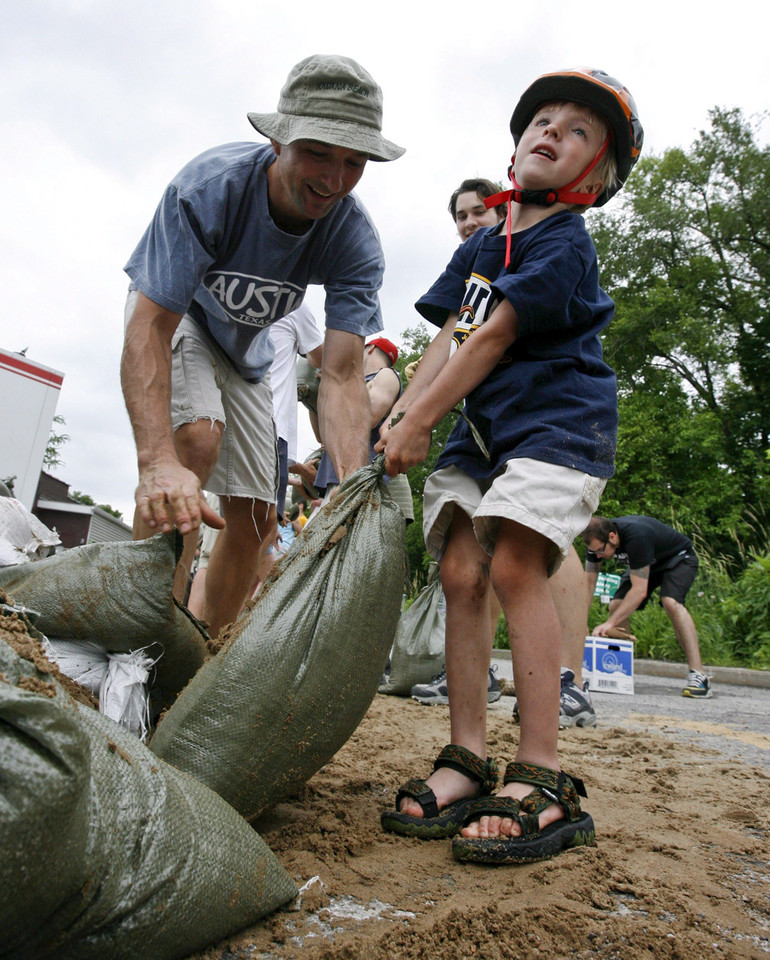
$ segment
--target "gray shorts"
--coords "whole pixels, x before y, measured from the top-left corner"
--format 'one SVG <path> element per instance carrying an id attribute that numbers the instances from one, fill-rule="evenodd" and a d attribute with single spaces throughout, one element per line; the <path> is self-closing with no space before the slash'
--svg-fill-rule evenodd
<path id="1" fill-rule="evenodd" d="M 527 458 L 516 458 L 508 461 L 504 471 L 492 480 L 483 481 L 475 480 L 456 467 L 445 468 L 429 475 L 424 488 L 423 531 L 427 550 L 435 559 L 440 560 L 446 546 L 455 509 L 461 509 L 472 521 L 477 540 L 486 554 L 493 555 L 501 518 L 510 519 L 538 532 L 551 541 L 553 546 L 549 563 L 549 575 L 553 574 L 562 562 L 575 538 L 584 530 L 598 506 L 606 481 L 569 468 Z"/>
<path id="2" fill-rule="evenodd" d="M 179 324 L 172 341 L 172 393 L 171 412 L 172 426 L 175 431 L 184 424 L 206 419 L 224 424 L 219 457 L 210 477 L 206 483 L 206 489 L 221 496 L 256 498 L 272 504 L 276 501 L 278 482 L 277 438 L 273 417 L 272 393 L 268 378 L 257 384 L 245 381 L 219 347 L 186 315 Z"/>
<path id="3" fill-rule="evenodd" d="M 184 315 L 172 339 L 172 385 L 171 418 L 174 431 L 184 424 L 206 419 L 222 423 L 224 427 L 218 462 L 205 486 L 207 491 L 222 496 L 254 498 L 270 503 L 275 503 L 278 484 L 277 440 L 273 416 L 272 392 L 267 378 L 260 384 L 247 383 L 237 372 L 227 357 L 208 336 L 201 331 L 190 317 Z M 138 292 L 130 289 L 125 306 L 125 324 L 130 320 Z"/>

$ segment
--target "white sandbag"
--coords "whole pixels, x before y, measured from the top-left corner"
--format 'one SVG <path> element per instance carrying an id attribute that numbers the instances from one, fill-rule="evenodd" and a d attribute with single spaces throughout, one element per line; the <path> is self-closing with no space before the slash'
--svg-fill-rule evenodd
<path id="1" fill-rule="evenodd" d="M 61 544 L 58 534 L 50 530 L 19 501 L 13 498 L 0 497 L 0 566 L 8 566 L 43 559 L 49 555 L 57 545 Z"/>
<path id="2" fill-rule="evenodd" d="M 98 699 L 100 712 L 145 741 L 150 727 L 150 714 L 148 682 L 154 662 L 144 649 L 128 653 L 110 653 L 97 643 L 90 641 L 73 641 L 46 638 L 43 642 L 44 651 L 63 673 L 87 689 Z"/>

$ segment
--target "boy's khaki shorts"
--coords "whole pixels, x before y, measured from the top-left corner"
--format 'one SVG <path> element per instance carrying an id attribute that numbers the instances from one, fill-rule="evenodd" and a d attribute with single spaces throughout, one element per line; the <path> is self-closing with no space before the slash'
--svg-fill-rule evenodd
<path id="1" fill-rule="evenodd" d="M 172 426 L 175 431 L 184 424 L 206 419 L 223 423 L 225 427 L 222 435 L 219 458 L 205 486 L 208 491 L 224 496 L 254 498 L 270 503 L 276 502 L 278 483 L 277 439 L 273 417 L 272 393 L 268 377 L 256 384 L 245 381 L 235 369 L 227 357 L 186 315 L 179 324 L 172 341 L 172 391 L 171 412 Z"/>
<path id="2" fill-rule="evenodd" d="M 557 570 L 573 541 L 585 528 L 598 506 L 606 481 L 569 468 L 527 458 L 516 458 L 508 461 L 504 471 L 492 480 L 483 481 L 475 480 L 456 467 L 447 467 L 430 475 L 424 485 L 423 530 L 427 550 L 436 561 L 441 559 L 447 544 L 455 509 L 462 509 L 472 521 L 477 540 L 486 554 L 493 555 L 501 518 L 510 519 L 540 533 L 552 542 L 553 546 L 549 560 L 549 576 Z"/>

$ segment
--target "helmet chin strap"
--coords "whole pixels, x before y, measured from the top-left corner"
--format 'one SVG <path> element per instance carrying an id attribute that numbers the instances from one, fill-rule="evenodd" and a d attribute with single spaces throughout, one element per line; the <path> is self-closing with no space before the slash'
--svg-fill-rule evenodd
<path id="1" fill-rule="evenodd" d="M 507 203 L 506 232 L 506 257 L 505 264 L 506 270 L 510 263 L 511 233 L 511 202 L 544 206 L 551 206 L 558 202 L 591 206 L 599 196 L 601 191 L 595 193 L 581 192 L 573 192 L 573 188 L 588 176 L 608 150 L 610 143 L 609 134 L 591 163 L 572 181 L 563 187 L 538 190 L 522 188 L 514 177 L 515 152 L 512 157 L 509 169 L 509 178 L 513 185 L 513 189 L 501 192 L 485 198 L 484 203 L 488 209 Z"/>

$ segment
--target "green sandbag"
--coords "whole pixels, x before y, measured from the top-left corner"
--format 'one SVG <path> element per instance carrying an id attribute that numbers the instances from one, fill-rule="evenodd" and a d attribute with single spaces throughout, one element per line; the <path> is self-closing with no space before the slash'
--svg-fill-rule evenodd
<path id="1" fill-rule="evenodd" d="M 258 835 L 235 811 L 204 785 L 160 761 L 140 741 L 94 710 L 75 704 L 54 679 L 17 654 L 0 629 L 0 890 L 0 959 L 13 960 L 174 960 L 199 950 L 250 925 L 297 895 L 296 885 Z"/>
<path id="2" fill-rule="evenodd" d="M 305 528 L 267 582 L 256 605 L 236 622 L 223 649 L 199 671 L 157 726 L 150 748 L 159 756 L 205 782 L 249 820 L 298 789 L 348 740 L 373 700 L 399 616 L 404 576 L 404 520 L 383 482 L 383 456 L 342 482 L 335 497 Z"/>
<path id="3" fill-rule="evenodd" d="M 93 641 L 109 652 L 124 653 L 148 647 L 147 656 L 158 661 L 155 668 L 156 684 L 174 693 L 178 692 L 202 665 L 208 653 L 206 630 L 173 596 L 173 583 L 176 564 L 181 551 L 181 536 L 167 533 L 141 541 L 95 543 L 68 550 L 44 560 L 0 569 L 0 588 L 17 602 L 41 614 L 35 625 L 47 636 L 56 639 Z"/>
<path id="4" fill-rule="evenodd" d="M 303 356 L 298 356 L 296 363 L 297 387 L 297 398 L 310 412 L 318 413 L 318 396 L 320 380 L 320 371 L 316 368 Z"/>
<path id="5" fill-rule="evenodd" d="M 445 617 L 441 602 L 443 597 L 438 563 L 430 563 L 427 584 L 400 617 L 390 657 L 391 666 L 388 680 L 378 688 L 380 693 L 408 696 L 414 684 L 427 683 L 443 666 L 445 659 Z"/>

